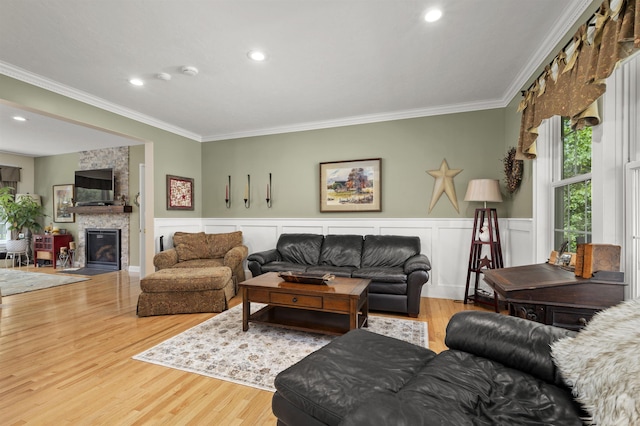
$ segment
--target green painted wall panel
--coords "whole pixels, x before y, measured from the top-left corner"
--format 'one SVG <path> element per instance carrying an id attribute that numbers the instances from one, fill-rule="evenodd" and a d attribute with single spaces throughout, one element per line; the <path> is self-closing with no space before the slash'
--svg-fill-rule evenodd
<path id="1" fill-rule="evenodd" d="M 76 222 L 68 223 L 53 223 L 53 185 L 74 184 L 74 172 L 78 169 L 79 153 L 61 155 L 38 157 L 35 158 L 35 191 L 42 196 L 42 202 L 45 207 L 45 211 L 47 215 L 44 220 L 44 225 L 52 224 L 57 227 L 65 229 L 74 236 L 74 240 L 78 240 L 77 231 L 78 227 Z"/>
<path id="2" fill-rule="evenodd" d="M 504 113 L 502 109 L 490 110 L 384 122 L 318 130 L 203 143 L 202 154 L 204 195 L 203 200 L 203 216 L 209 217 L 353 217 L 355 213 L 319 213 L 319 163 L 324 162 L 376 158 L 382 158 L 382 212 L 356 213 L 368 217 L 472 217 L 478 203 L 469 204 L 463 201 L 468 181 L 475 178 L 500 178 L 502 167 L 501 158 L 504 148 Z M 456 210 L 444 194 L 429 215 L 428 209 L 436 180 L 425 171 L 438 169 L 444 158 L 451 169 L 464 169 L 454 179 L 460 214 Z M 248 173 L 251 177 L 251 208 L 245 208 L 242 200 Z M 266 207 L 266 186 L 269 172 L 273 175 L 272 209 Z M 232 176 L 231 208 L 225 208 L 225 186 L 228 174 Z"/>

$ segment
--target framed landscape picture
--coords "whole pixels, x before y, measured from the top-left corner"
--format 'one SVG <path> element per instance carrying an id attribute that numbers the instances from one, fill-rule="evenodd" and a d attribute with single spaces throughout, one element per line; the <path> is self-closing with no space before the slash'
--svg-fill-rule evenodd
<path id="1" fill-rule="evenodd" d="M 69 211 L 68 208 L 73 207 L 74 191 L 74 184 L 64 184 L 62 185 L 53 185 L 53 221 L 59 223 L 73 223 L 75 220 L 75 214 Z"/>
<path id="2" fill-rule="evenodd" d="M 330 162 L 320 163 L 320 212 L 363 212 L 367 211 L 376 212 L 381 211 L 381 158 Z"/>
<path id="3" fill-rule="evenodd" d="M 167 199 L 167 210 L 194 210 L 193 196 L 194 194 L 194 179 L 190 178 L 168 175 L 166 177 Z"/>

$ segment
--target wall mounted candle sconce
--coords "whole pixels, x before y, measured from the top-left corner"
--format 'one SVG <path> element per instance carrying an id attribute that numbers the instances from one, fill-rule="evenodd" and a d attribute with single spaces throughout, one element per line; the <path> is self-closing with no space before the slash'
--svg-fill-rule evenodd
<path id="1" fill-rule="evenodd" d="M 269 173 L 269 179 L 266 190 L 266 199 L 267 207 L 270 208 L 271 208 L 272 204 L 271 194 L 272 180 L 272 175 L 273 174 Z"/>
<path id="2" fill-rule="evenodd" d="M 230 194 L 231 188 L 231 178 L 229 174 L 228 179 L 228 181 L 225 188 L 225 203 L 227 208 L 230 208 L 231 204 Z"/>
<path id="3" fill-rule="evenodd" d="M 245 208 L 250 208 L 250 176 L 248 173 L 247 178 L 247 183 L 245 188 L 244 197 Z"/>

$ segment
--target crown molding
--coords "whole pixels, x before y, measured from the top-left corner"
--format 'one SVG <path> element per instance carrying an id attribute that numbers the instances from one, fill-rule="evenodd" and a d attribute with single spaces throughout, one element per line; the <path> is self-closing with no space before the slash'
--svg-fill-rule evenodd
<path id="1" fill-rule="evenodd" d="M 530 59 L 521 70 L 512 83 L 507 89 L 503 97 L 503 107 L 506 107 L 514 97 L 516 97 L 526 84 L 531 77 L 537 78 L 536 71 L 543 65 L 546 58 L 553 53 L 553 49 L 560 43 L 565 36 L 574 36 L 568 33 L 577 21 L 593 2 L 593 0 L 576 0 L 576 5 L 567 7 L 564 14 L 558 17 L 556 26 L 547 35 L 544 41 L 536 51 L 531 55 Z"/>
<path id="2" fill-rule="evenodd" d="M 70 87 L 2 61 L 0 61 L 0 74 L 2 74 L 15 79 L 73 99 L 99 108 L 145 124 L 179 135 L 199 142 L 203 142 L 201 136 L 189 131 L 135 111 L 110 102 L 82 91 Z"/>
<path id="3" fill-rule="evenodd" d="M 399 111 L 392 112 L 349 117 L 332 120 L 302 123 L 268 128 L 264 128 L 232 133 L 220 134 L 214 134 L 203 137 L 203 142 L 210 142 L 251 137 L 315 130 L 381 122 L 425 117 L 457 113 L 485 110 L 505 107 L 502 100 L 487 101 L 466 103 L 428 108 Z"/>

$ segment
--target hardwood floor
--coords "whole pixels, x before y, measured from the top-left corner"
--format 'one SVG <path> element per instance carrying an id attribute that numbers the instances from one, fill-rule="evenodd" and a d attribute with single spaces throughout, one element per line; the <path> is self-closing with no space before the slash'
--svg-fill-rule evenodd
<path id="1" fill-rule="evenodd" d="M 276 420 L 271 411 L 272 393 L 134 360 L 132 356 L 209 318 L 215 314 L 174 315 L 140 318 L 136 317 L 136 302 L 140 291 L 138 275 L 120 271 L 90 277 L 88 281 L 27 293 L 2 297 L 0 308 L 0 416 L 3 425 L 80 424 L 121 425 L 169 424 L 275 425 Z M 481 308 L 448 300 L 423 298 L 419 320 L 428 322 L 430 348 L 437 352 L 445 349 L 444 341 L 445 327 L 450 317 L 457 311 Z M 33 272 L 56 273 L 52 268 L 21 268 Z M 232 301 L 233 306 L 242 301 L 236 296 Z"/>

